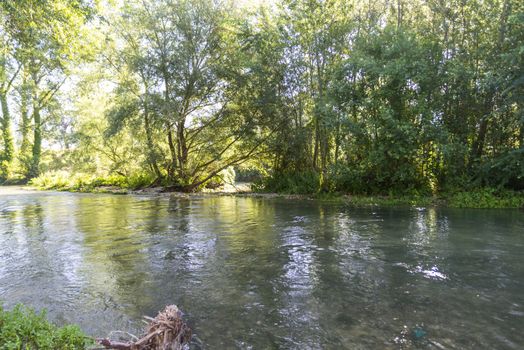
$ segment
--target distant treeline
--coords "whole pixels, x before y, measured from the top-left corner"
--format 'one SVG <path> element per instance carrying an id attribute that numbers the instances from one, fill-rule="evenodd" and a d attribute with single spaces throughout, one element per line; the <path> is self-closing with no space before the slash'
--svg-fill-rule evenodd
<path id="1" fill-rule="evenodd" d="M 34 178 L 48 171 L 65 170 L 74 175 L 134 177 L 188 191 L 219 181 L 233 169 L 247 178 L 256 178 L 261 189 L 285 192 L 345 192 L 357 194 L 424 194 L 486 187 L 522 190 L 524 186 L 524 6 L 518 0 L 379 0 L 375 1 L 329 0 L 276 1 L 259 8 L 247 7 L 224 1 L 202 0 L 154 0 L 126 1 L 119 8 L 114 2 L 78 0 L 3 0 L 0 5 L 0 101 L 2 108 L 0 177 L 5 180 Z"/>

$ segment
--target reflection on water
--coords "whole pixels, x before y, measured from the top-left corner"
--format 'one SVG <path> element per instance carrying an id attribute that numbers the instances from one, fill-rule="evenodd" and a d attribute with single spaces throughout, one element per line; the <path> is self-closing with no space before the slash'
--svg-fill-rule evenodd
<path id="1" fill-rule="evenodd" d="M 308 201 L 223 197 L 178 198 L 47 193 L 3 193 L 0 189 L 0 299 L 9 307 L 20 302 L 49 310 L 49 316 L 58 323 L 75 322 L 92 335 L 104 336 L 112 329 L 138 331 L 140 315 L 153 315 L 167 304 L 179 304 L 202 344 L 193 347 L 212 349 L 238 348 L 243 349 L 374 349 L 378 348 L 515 349 L 524 347 L 524 215 L 522 211 L 501 210 L 381 209 L 353 209 Z M 411 330 L 424 330 L 422 339 L 415 339 Z"/>

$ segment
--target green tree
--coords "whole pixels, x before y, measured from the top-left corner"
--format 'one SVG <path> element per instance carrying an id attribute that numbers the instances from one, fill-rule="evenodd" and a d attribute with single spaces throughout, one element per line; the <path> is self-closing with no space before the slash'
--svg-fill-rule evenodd
<path id="1" fill-rule="evenodd" d="M 14 140 L 12 129 L 12 117 L 10 113 L 8 101 L 8 95 L 20 70 L 20 66 L 16 61 L 14 55 L 13 43 L 7 32 L 5 31 L 7 18 L 1 8 L 0 10 L 0 19 L 2 22 L 0 25 L 0 104 L 2 113 L 1 126 L 3 146 L 3 151 L 0 157 L 0 179 L 4 179 L 8 177 L 9 173 L 9 168 L 13 160 L 15 151 Z"/>
<path id="2" fill-rule="evenodd" d="M 38 175 L 42 148 L 42 130 L 45 120 L 42 119 L 42 114 L 67 78 L 67 63 L 84 55 L 83 49 L 78 40 L 82 26 L 91 11 L 91 3 L 80 1 L 39 1 L 23 0 L 19 1 L 7 0 L 2 2 L 2 7 L 6 16 L 6 31 L 15 43 L 17 50 L 17 57 L 27 75 L 24 76 L 24 83 L 29 85 L 33 127 L 33 140 L 30 169 L 27 175 L 30 178 Z"/>

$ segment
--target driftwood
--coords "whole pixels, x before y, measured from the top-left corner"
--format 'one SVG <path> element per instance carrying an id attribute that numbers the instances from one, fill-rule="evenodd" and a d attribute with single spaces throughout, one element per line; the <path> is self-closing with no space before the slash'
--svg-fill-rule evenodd
<path id="1" fill-rule="evenodd" d="M 182 350 L 187 343 L 191 340 L 192 333 L 190 328 L 182 321 L 182 312 L 174 305 L 169 305 L 154 318 L 144 317 L 148 322 L 146 333 L 142 338 L 132 342 L 125 342 L 113 341 L 107 338 L 101 339 L 97 339 L 97 342 L 105 347 L 105 349 L 128 350 Z"/>

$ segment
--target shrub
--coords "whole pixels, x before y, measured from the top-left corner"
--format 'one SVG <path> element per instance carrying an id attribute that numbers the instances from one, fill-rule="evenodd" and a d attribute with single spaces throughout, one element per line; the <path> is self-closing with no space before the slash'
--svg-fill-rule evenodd
<path id="1" fill-rule="evenodd" d="M 374 195 L 403 197 L 405 196 L 409 197 L 430 196 L 432 192 L 430 184 L 425 182 L 415 175 L 410 167 L 406 167 L 403 171 L 398 171 L 394 175 L 382 172 L 381 174 L 379 168 L 375 168 L 364 165 L 351 166 L 343 165 L 334 166 L 330 167 L 328 176 L 331 190 L 336 192 L 349 193 L 355 195 Z"/>
<path id="2" fill-rule="evenodd" d="M 35 178 L 30 181 L 30 185 L 40 188 L 47 189 L 62 189 L 70 186 L 70 174 L 64 171 L 51 171 L 53 172 L 48 172 L 41 175 Z"/>
<path id="3" fill-rule="evenodd" d="M 521 149 L 511 151 L 485 163 L 479 170 L 479 179 L 481 183 L 487 186 L 504 187 L 515 190 L 524 190 L 524 148 L 519 148 Z"/>
<path id="4" fill-rule="evenodd" d="M 44 350 L 70 350 L 85 349 L 88 345 L 92 344 L 92 340 L 85 336 L 77 326 L 71 325 L 65 326 L 60 328 L 52 324 L 47 321 L 45 311 L 38 313 L 31 309 L 18 304 L 12 311 L 6 311 L 0 305 L 0 349 L 5 350 L 33 349 Z"/>
<path id="5" fill-rule="evenodd" d="M 143 188 L 149 186 L 153 183 L 155 179 L 154 178 L 151 174 L 147 173 L 134 173 L 136 174 L 132 174 L 126 178 L 125 179 L 124 183 L 119 187 L 122 187 L 132 189 L 136 189 Z"/>
<path id="6" fill-rule="evenodd" d="M 524 207 L 524 194 L 521 192 L 517 192 L 506 190 L 499 190 L 492 188 L 483 188 L 465 192 L 457 192 L 450 195 L 447 199 L 449 207 L 466 208 L 515 208 Z"/>
<path id="7" fill-rule="evenodd" d="M 126 177 L 122 175 L 114 174 L 106 176 L 95 176 L 87 174 L 75 174 L 74 176 L 64 171 L 56 171 L 43 174 L 38 177 L 31 180 L 30 185 L 43 189 L 65 190 L 85 192 L 89 192 L 95 190 L 99 187 L 110 186 L 125 189 L 135 189 L 144 187 L 150 185 L 153 181 L 152 175 L 145 173 L 137 173 Z"/>
<path id="8" fill-rule="evenodd" d="M 260 180 L 263 176 L 262 177 L 262 172 L 258 169 L 254 167 L 249 167 L 245 168 L 241 167 L 236 167 L 234 168 L 235 174 L 235 180 L 239 182 L 251 182 L 260 181 Z"/>

